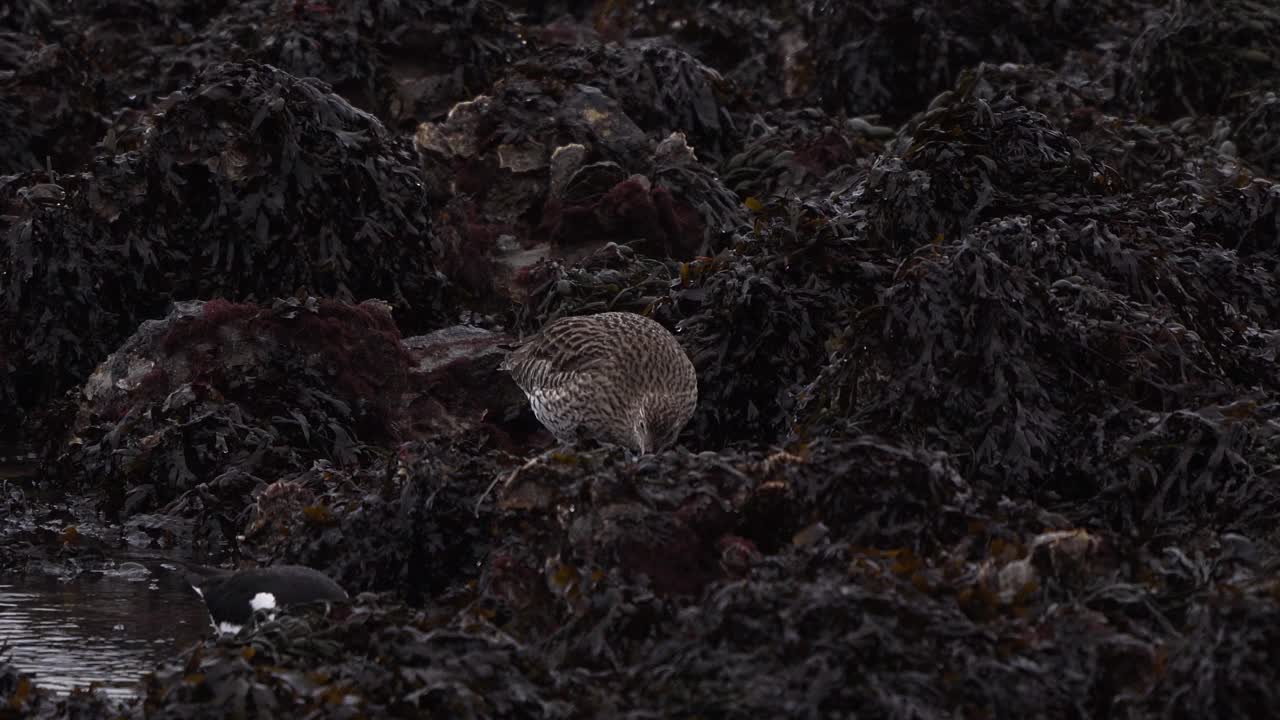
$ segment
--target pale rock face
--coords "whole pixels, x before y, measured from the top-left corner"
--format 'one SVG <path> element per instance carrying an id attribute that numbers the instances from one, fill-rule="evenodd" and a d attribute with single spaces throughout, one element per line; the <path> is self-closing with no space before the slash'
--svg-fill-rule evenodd
<path id="1" fill-rule="evenodd" d="M 697 404 L 697 378 L 691 361 L 674 337 L 659 323 L 634 313 L 609 312 L 586 316 L 567 317 L 554 321 L 512 353 L 501 366 L 524 391 L 538 420 L 564 444 L 584 437 L 620 445 L 641 453 L 658 451 L 672 444 L 692 416 Z"/>

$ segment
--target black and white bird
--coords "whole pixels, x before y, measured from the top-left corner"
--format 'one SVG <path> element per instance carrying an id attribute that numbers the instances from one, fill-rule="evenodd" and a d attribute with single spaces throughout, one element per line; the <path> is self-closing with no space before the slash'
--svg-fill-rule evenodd
<path id="1" fill-rule="evenodd" d="M 192 569 L 187 574 L 187 580 L 209 609 L 212 624 L 216 632 L 224 634 L 237 634 L 249 621 L 257 610 L 267 611 L 268 618 L 274 618 L 274 610 L 290 605 L 316 601 L 339 601 L 348 599 L 347 591 L 326 575 L 309 567 L 294 565 L 278 565 L 274 566 L 231 571 L 212 569 Z"/>

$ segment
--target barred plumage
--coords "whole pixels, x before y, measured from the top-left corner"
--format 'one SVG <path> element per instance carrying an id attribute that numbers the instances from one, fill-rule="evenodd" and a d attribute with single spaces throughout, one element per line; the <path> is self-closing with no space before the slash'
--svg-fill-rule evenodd
<path id="1" fill-rule="evenodd" d="M 697 380 L 691 361 L 675 339 L 661 324 L 640 315 L 623 312 L 606 312 L 593 315 L 565 317 L 553 322 L 518 348 L 500 365 L 526 394 L 537 419 L 564 444 L 590 438 L 627 447 L 643 454 L 670 446 L 691 417 L 697 404 Z"/>

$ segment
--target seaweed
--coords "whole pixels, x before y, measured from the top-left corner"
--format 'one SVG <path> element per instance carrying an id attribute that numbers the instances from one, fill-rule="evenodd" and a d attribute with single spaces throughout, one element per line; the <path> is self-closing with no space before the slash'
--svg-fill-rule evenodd
<path id="1" fill-rule="evenodd" d="M 261 491 L 253 507 L 245 550 L 266 561 L 299 562 L 322 569 L 353 591 L 397 592 L 412 605 L 440 604 L 476 579 L 491 540 L 471 510 L 492 474 L 502 467 L 472 447 L 432 441 L 403 443 L 393 456 L 349 472 L 333 465 L 286 477 Z"/>
<path id="2" fill-rule="evenodd" d="M 924 107 L 935 94 L 951 86 L 963 69 L 983 61 L 1027 63 L 1059 61 L 1070 47 L 1081 45 L 1107 25 L 1108 15 L 1123 6 L 1123 2 L 1045 4 L 1015 0 L 995 0 L 967 6 L 944 2 L 911 3 L 900 0 L 877 0 L 864 6 L 826 0 L 808 4 L 804 19 L 815 79 L 812 95 L 829 111 L 843 110 L 852 115 L 882 114 L 902 120 L 902 109 Z"/>
<path id="3" fill-rule="evenodd" d="M 141 1 L 0 9 L 0 113 L 13 149 L 1 180 L 0 446 L 41 449 L 35 484 L 0 484 L 0 569 L 108 558 L 124 543 L 169 547 L 235 566 L 301 563 L 324 570 L 351 591 L 351 601 L 286 610 L 165 660 L 124 704 L 85 693 L 57 699 L 0 664 L 0 711 L 47 717 L 401 716 L 518 717 L 1267 717 L 1274 716 L 1280 444 L 1280 191 L 1274 171 L 1274 11 L 1256 2 L 787 2 L 351 2 L 347 3 Z M 633 457 L 618 448 L 559 446 L 498 364 L 513 344 L 559 317 L 609 310 L 644 313 L 670 329 L 697 367 L 700 405 L 673 449 Z"/>
<path id="4" fill-rule="evenodd" d="M 398 439 L 410 360 L 386 308 L 369 302 L 356 307 L 312 298 L 304 302 L 285 300 L 267 308 L 218 300 L 180 304 L 165 320 L 148 322 L 100 367 L 82 390 L 82 405 L 57 461 L 64 484 L 93 483 L 109 488 L 104 507 L 109 514 L 128 516 L 167 506 L 167 512 L 192 517 L 203 511 L 239 516 L 259 478 L 308 467 L 318 459 L 349 467 L 368 451 L 366 443 Z"/>
<path id="5" fill-rule="evenodd" d="M 72 50 L 56 45 L 40 45 L 28 36 L 3 32 L 0 36 L 0 134 L 4 139 L 0 149 L 0 175 L 52 168 L 66 173 L 82 169 L 88 155 L 105 129 L 103 118 L 94 111 L 98 104 L 98 93 L 90 78 L 91 68 Z"/>
<path id="6" fill-rule="evenodd" d="M 1129 60 L 1131 68 L 1122 89 L 1138 107 L 1165 121 L 1188 115 L 1207 114 L 1225 114 L 1243 93 L 1265 87 L 1264 79 L 1277 69 L 1280 57 L 1275 31 L 1280 24 L 1280 13 L 1266 4 L 1237 0 L 1220 3 L 1209 3 L 1198 0 L 1176 0 L 1147 13 L 1140 35 L 1134 40 Z"/>
<path id="7" fill-rule="evenodd" d="M 565 84 L 590 83 L 619 101 L 624 112 L 653 138 L 663 138 L 676 131 L 683 132 L 702 157 L 714 162 L 736 146 L 736 132 L 733 119 L 726 107 L 732 97 L 730 89 L 719 74 L 682 49 L 654 41 L 639 41 L 625 45 L 552 45 L 514 65 L 514 73 L 537 78 L 553 78 Z"/>
<path id="8" fill-rule="evenodd" d="M 403 314 L 406 329 L 428 329 L 442 322 L 445 279 L 434 267 L 430 231 L 416 159 L 407 141 L 392 137 L 376 119 L 351 107 L 316 81 L 299 80 L 269 66 L 226 64 L 206 69 L 195 84 L 168 98 L 141 150 L 98 157 L 90 174 L 31 173 L 6 180 L 0 191 L 17 212 L 5 220 L 5 345 L 24 350 L 4 386 L 5 405 L 21 411 L 60 396 L 144 319 L 158 317 L 171 299 L 227 297 L 232 300 L 259 300 L 310 292 L 341 299 L 384 298 Z M 20 424 L 6 411 L 6 428 Z"/>

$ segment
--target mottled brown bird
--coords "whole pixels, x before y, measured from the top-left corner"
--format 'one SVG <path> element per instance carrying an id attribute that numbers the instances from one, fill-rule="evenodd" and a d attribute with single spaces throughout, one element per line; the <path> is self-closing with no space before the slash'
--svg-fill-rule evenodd
<path id="1" fill-rule="evenodd" d="M 556 320 L 511 353 L 501 366 L 526 394 L 537 419 L 563 443 L 571 444 L 584 439 L 593 439 L 625 447 L 643 454 L 669 447 L 692 416 L 697 402 L 697 381 L 692 362 L 673 336 L 659 322 L 628 312 L 607 312 L 592 315 L 566 317 Z"/>

